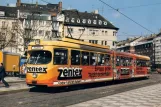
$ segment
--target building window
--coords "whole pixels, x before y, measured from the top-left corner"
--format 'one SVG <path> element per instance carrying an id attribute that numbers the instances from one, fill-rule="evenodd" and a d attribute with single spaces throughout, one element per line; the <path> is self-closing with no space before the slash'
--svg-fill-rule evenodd
<path id="1" fill-rule="evenodd" d="M 98 40 L 89 40 L 89 43 L 98 44 Z"/>
<path id="2" fill-rule="evenodd" d="M 113 41 L 113 46 L 115 46 L 115 41 Z"/>
<path id="3" fill-rule="evenodd" d="M 98 30 L 89 29 L 91 30 L 89 30 L 90 34 L 88 35 L 97 36 L 98 36 L 99 32 L 98 34 Z"/>
<path id="4" fill-rule="evenodd" d="M 16 22 L 12 22 L 12 29 L 16 29 L 17 28 L 17 24 L 19 23 Z"/>
<path id="5" fill-rule="evenodd" d="M 107 45 L 107 41 L 105 41 L 105 45 Z"/>
<path id="6" fill-rule="evenodd" d="M 103 45 L 104 41 L 103 40 L 101 44 Z"/>
<path id="7" fill-rule="evenodd" d="M 38 21 L 37 20 L 33 20 L 33 27 L 39 26 L 38 25 Z"/>
<path id="8" fill-rule="evenodd" d="M 109 32 L 105 31 L 105 35 L 108 35 L 108 33 Z"/>
<path id="9" fill-rule="evenodd" d="M 98 44 L 98 40 L 95 40 L 95 44 Z"/>
<path id="10" fill-rule="evenodd" d="M 73 33 L 73 28 L 68 28 L 68 33 Z"/>
<path id="11" fill-rule="evenodd" d="M 116 33 L 118 32 L 114 31 L 113 32 L 113 36 L 116 36 Z"/>
<path id="12" fill-rule="evenodd" d="M 6 22 L 4 21 L 2 21 L 2 28 L 5 28 L 6 26 Z"/>
<path id="13" fill-rule="evenodd" d="M 51 24 L 51 22 L 50 21 L 46 21 L 46 26 L 50 26 Z"/>
<path id="14" fill-rule="evenodd" d="M 85 30 L 86 29 L 79 29 L 79 32 L 82 34 Z"/>
<path id="15" fill-rule="evenodd" d="M 102 30 L 102 35 L 104 35 L 104 30 Z"/>
<path id="16" fill-rule="evenodd" d="M 46 37 L 50 36 L 50 31 L 46 31 L 45 36 L 48 36 Z"/>
<path id="17" fill-rule="evenodd" d="M 39 23 L 40 26 L 44 26 L 44 21 L 42 20 L 40 20 Z"/>
<path id="18" fill-rule="evenodd" d="M 33 36 L 37 36 L 37 30 L 33 30 L 32 32 Z"/>
<path id="19" fill-rule="evenodd" d="M 44 31 L 43 30 L 39 30 L 39 34 L 40 36 L 44 36 Z"/>

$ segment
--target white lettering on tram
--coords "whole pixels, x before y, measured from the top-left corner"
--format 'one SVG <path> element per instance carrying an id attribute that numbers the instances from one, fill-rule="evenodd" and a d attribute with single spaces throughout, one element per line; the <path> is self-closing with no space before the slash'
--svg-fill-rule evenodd
<path id="1" fill-rule="evenodd" d="M 81 79 L 82 77 L 82 68 L 77 68 L 71 67 L 73 68 L 66 68 L 68 67 L 62 68 L 63 67 L 59 68 L 58 67 L 58 72 L 60 72 L 59 77 L 58 75 L 58 80 L 71 79 Z"/>
<path id="2" fill-rule="evenodd" d="M 27 72 L 30 73 L 47 73 L 46 69 L 48 68 L 46 67 L 27 67 Z"/>

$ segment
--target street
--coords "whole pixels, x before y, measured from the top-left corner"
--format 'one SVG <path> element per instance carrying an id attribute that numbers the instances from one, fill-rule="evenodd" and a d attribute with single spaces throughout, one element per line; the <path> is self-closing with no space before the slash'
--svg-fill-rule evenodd
<path id="1" fill-rule="evenodd" d="M 10 94 L 0 95 L 0 107 L 10 107 L 8 106 L 15 107 L 52 107 L 50 106 L 58 107 L 62 107 L 67 106 L 94 99 L 111 95 L 127 91 L 138 88 L 154 84 L 160 83 L 161 81 L 161 75 L 159 74 L 152 74 L 149 79 L 145 79 L 129 80 L 125 80 L 129 82 L 121 81 L 116 81 L 115 83 L 111 82 L 103 83 L 90 84 L 84 85 L 74 86 L 67 88 L 43 88 L 39 89 L 35 88 L 31 88 L 30 91 L 26 91 L 15 93 Z"/>

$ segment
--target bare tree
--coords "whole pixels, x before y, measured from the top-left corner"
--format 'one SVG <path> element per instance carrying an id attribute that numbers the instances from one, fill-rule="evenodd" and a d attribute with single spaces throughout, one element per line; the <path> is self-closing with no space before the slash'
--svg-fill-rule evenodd
<path id="1" fill-rule="evenodd" d="M 2 26 L 0 30 L 0 50 L 2 50 L 6 48 L 7 47 L 12 46 L 13 47 L 14 46 L 15 48 L 15 43 L 16 41 L 14 29 L 12 29 L 9 25 L 9 21 L 3 21 L 2 24 Z"/>
<path id="2" fill-rule="evenodd" d="M 18 35 L 23 39 L 23 45 L 26 49 L 27 47 L 27 46 L 29 43 L 30 42 L 35 39 L 35 36 L 39 35 L 37 34 L 41 27 L 41 23 L 42 23 L 44 22 L 40 19 L 42 18 L 36 18 L 36 17 L 40 17 L 40 13 L 39 16 L 37 15 L 39 14 L 34 15 L 36 14 L 32 14 L 30 17 L 24 20 L 25 19 L 20 19 L 16 20 L 16 24 L 17 34 Z"/>

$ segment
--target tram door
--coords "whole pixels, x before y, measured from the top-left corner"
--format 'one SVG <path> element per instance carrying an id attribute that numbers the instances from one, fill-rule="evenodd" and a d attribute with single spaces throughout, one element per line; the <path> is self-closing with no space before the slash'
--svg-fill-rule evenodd
<path id="1" fill-rule="evenodd" d="M 135 77 L 136 73 L 136 66 L 137 66 L 136 62 L 136 58 L 134 56 L 132 63 L 133 64 L 132 69 L 133 67 L 132 72 L 132 77 Z"/>

